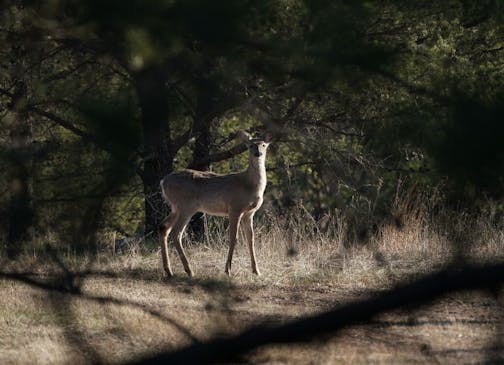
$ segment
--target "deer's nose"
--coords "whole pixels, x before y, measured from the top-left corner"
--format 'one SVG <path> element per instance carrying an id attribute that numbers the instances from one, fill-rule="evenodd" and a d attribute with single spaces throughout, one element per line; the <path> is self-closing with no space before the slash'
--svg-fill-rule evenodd
<path id="1" fill-rule="evenodd" d="M 261 152 L 257 152 L 256 151 L 255 156 L 258 157 L 262 156 L 262 153 Z"/>

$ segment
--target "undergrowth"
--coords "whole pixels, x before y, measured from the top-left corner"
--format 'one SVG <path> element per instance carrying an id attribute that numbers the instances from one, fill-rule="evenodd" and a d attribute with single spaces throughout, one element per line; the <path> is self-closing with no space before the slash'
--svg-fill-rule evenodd
<path id="1" fill-rule="evenodd" d="M 266 209 L 255 220 L 256 250 L 262 277 L 256 277 L 250 273 L 250 262 L 244 236 L 240 234 L 240 242 L 235 252 L 231 280 L 259 282 L 271 284 L 291 285 L 297 282 L 321 281 L 379 286 L 388 286 L 401 279 L 403 274 L 413 273 L 422 274 L 458 261 L 482 262 L 504 260 L 504 223 L 485 213 L 454 212 L 447 209 L 435 208 L 432 199 L 420 196 L 413 199 L 407 193 L 397 197 L 392 208 L 392 218 L 384 221 L 364 240 L 356 240 L 347 218 L 343 214 L 336 212 L 327 215 L 316 221 L 302 205 L 292 209 L 289 215 L 278 216 Z M 73 270 L 107 270 L 119 273 L 124 270 L 140 272 L 148 272 L 162 280 L 163 274 L 160 262 L 160 249 L 157 241 L 150 237 L 118 238 L 116 234 L 108 232 L 99 235 L 98 251 L 85 255 L 79 254 L 69 245 L 61 245 L 47 237 L 27 245 L 19 259 L 15 261 L 2 259 L 4 268 L 14 271 L 25 268 L 41 272 L 61 269 L 61 264 Z M 227 229 L 227 220 L 219 217 L 205 217 L 206 233 L 202 240 L 196 241 L 187 235 L 184 240 L 189 259 L 199 277 L 227 280 L 223 273 L 228 246 Z M 171 246 L 170 255 L 177 276 L 184 276 L 177 254 Z"/>

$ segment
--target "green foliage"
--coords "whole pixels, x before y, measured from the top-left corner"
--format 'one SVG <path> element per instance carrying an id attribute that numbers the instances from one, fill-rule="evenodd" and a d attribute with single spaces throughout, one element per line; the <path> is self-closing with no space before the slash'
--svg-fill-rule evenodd
<path id="1" fill-rule="evenodd" d="M 239 128 L 260 134 L 271 130 L 278 137 L 269 154 L 269 199 L 279 212 L 301 204 L 316 216 L 341 210 L 355 217 L 354 222 L 378 222 L 389 214 L 399 180 L 426 189 L 441 185 L 454 200 L 480 204 L 482 196 L 503 197 L 503 145 L 502 54 L 503 50 L 502 1 L 448 1 L 444 2 L 374 1 L 229 0 L 216 2 L 200 0 L 178 1 L 46 1 L 40 6 L 7 2 L 2 16 L 0 36 L 5 46 L 0 52 L 1 166 L 6 166 L 2 181 L 10 181 L 12 156 L 22 156 L 21 163 L 30 168 L 29 185 L 40 226 L 81 232 L 86 223 L 130 234 L 140 229 L 149 204 L 162 211 L 156 185 L 168 167 L 183 168 L 236 145 L 231 137 Z M 248 159 L 244 154 L 213 162 L 211 169 L 222 173 L 244 169 Z M 14 135 L 27 126 L 31 127 L 23 146 L 16 145 Z M 7 182 L 1 200 L 6 207 L 12 194 Z M 156 108 L 145 110 L 150 101 Z"/>
<path id="2" fill-rule="evenodd" d="M 464 94 L 457 99 L 445 124 L 436 138 L 432 138 L 433 144 L 433 154 L 442 172 L 446 173 L 455 183 L 463 188 L 469 188 L 472 193 L 471 199 L 478 199 L 478 193 L 485 192 L 496 197 L 501 197 L 504 192 L 504 180 L 502 174 L 504 170 L 504 149 L 502 143 L 502 139 L 504 135 L 504 103 L 501 95 L 496 95 L 496 100 L 489 104 L 485 104 L 475 98 L 468 98 Z"/>
<path id="3" fill-rule="evenodd" d="M 81 100 L 78 106 L 80 112 L 84 117 L 89 130 L 100 139 L 98 143 L 105 146 L 107 150 L 111 153 L 112 157 L 118 160 L 118 163 L 127 163 L 139 149 L 141 145 L 141 131 L 136 109 L 134 107 L 134 99 L 129 95 L 114 95 L 112 91 L 108 91 L 107 99 L 98 99 L 96 95 L 87 99 Z"/>

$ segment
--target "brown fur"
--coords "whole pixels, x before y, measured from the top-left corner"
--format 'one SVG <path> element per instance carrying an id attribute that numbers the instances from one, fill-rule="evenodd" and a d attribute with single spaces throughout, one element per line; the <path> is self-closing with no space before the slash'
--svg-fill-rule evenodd
<path id="1" fill-rule="evenodd" d="M 167 175 L 161 182 L 161 190 L 165 199 L 171 207 L 172 211 L 159 228 L 162 252 L 163 266 L 168 276 L 173 276 L 168 255 L 167 242 L 169 234 L 173 231 L 175 238 L 175 245 L 187 274 L 192 276 L 193 272 L 182 245 L 181 239 L 186 226 L 192 216 L 197 212 L 203 212 L 211 215 L 228 216 L 230 221 L 229 230 L 230 244 L 225 272 L 230 275 L 232 258 L 237 239 L 239 223 L 244 222 L 243 227 L 250 251 L 252 271 L 259 275 L 255 257 L 253 223 L 253 215 L 262 205 L 266 181 L 265 159 L 269 140 L 252 139 L 242 131 L 241 136 L 249 146 L 249 168 L 242 172 L 222 175 L 207 171 L 184 170 Z"/>

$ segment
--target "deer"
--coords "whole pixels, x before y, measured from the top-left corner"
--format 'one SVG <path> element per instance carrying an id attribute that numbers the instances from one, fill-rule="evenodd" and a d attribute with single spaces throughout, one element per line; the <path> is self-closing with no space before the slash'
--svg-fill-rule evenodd
<path id="1" fill-rule="evenodd" d="M 248 245 L 251 261 L 252 273 L 260 275 L 255 254 L 253 220 L 254 215 L 263 203 L 263 197 L 267 182 L 265 162 L 267 149 L 272 140 L 272 136 L 268 135 L 264 138 L 252 138 L 246 131 L 239 131 L 235 135 L 247 145 L 249 152 L 249 161 L 248 168 L 242 172 L 226 174 L 219 174 L 209 171 L 199 171 L 188 169 L 168 174 L 160 182 L 162 196 L 171 208 L 171 212 L 162 222 L 159 227 L 159 234 L 163 266 L 164 270 L 169 278 L 173 276 L 169 258 L 167 245 L 170 232 L 174 238 L 174 244 L 183 265 L 185 272 L 192 278 L 193 271 L 182 245 L 182 238 L 186 227 L 192 216 L 198 212 L 210 215 L 229 217 L 229 248 L 224 272 L 230 277 L 233 254 L 238 238 L 238 231 L 241 222 Z"/>

